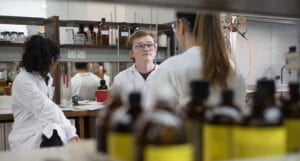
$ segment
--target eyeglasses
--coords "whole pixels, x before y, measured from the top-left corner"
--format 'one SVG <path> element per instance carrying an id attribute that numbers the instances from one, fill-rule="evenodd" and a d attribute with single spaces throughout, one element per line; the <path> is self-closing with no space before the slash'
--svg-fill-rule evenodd
<path id="1" fill-rule="evenodd" d="M 153 50 L 157 48 L 157 44 L 155 43 L 146 43 L 144 44 L 134 44 L 132 48 L 133 51 L 144 51 L 146 48 L 150 50 Z"/>
<path id="2" fill-rule="evenodd" d="M 171 25 L 173 32 L 176 32 L 177 24 L 179 19 L 177 20 L 172 22 Z M 179 18 L 182 20 L 186 22 L 189 27 L 190 29 L 191 27 L 191 23 L 185 18 Z"/>

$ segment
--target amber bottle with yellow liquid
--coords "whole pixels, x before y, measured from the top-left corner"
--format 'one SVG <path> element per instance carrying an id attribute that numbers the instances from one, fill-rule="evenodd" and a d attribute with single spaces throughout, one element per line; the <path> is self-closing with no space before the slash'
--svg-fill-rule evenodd
<path id="1" fill-rule="evenodd" d="M 123 161 L 133 161 L 134 149 L 135 144 L 134 133 L 135 125 L 138 119 L 142 113 L 143 109 L 141 105 L 141 94 L 136 92 L 129 94 L 129 99 L 128 104 L 123 107 L 122 107 L 116 111 L 113 115 L 110 126 L 110 130 L 108 133 L 108 154 L 113 157 Z"/>
<path id="2" fill-rule="evenodd" d="M 172 101 L 171 92 L 164 92 L 165 89 L 160 89 L 156 101 L 153 112 L 149 113 L 142 118 L 139 122 L 136 135 L 137 137 L 136 144 L 135 161 L 193 161 L 192 146 L 188 142 L 185 135 L 184 126 L 183 120 L 179 116 L 174 113 L 175 105 Z"/>
<path id="3" fill-rule="evenodd" d="M 299 84 L 297 83 L 290 83 L 289 86 L 289 98 L 284 100 L 283 103 L 283 108 L 285 112 L 285 117 L 284 124 L 287 131 L 287 152 L 291 153 L 292 152 L 298 152 L 300 149 L 300 103 Z"/>
<path id="4" fill-rule="evenodd" d="M 205 112 L 208 108 L 206 104 L 206 100 L 209 94 L 209 83 L 206 81 L 194 81 L 190 83 L 191 95 L 191 99 L 187 104 L 185 107 L 185 128 L 186 134 L 188 137 L 188 141 L 193 145 L 194 155 L 194 161 L 199 161 L 203 160 L 203 127 Z"/>
<path id="5" fill-rule="evenodd" d="M 111 91 L 111 98 L 105 106 L 105 109 L 100 111 L 97 120 L 97 149 L 100 153 L 101 152 L 107 153 L 107 134 L 109 129 L 110 121 L 111 123 L 111 118 L 114 112 L 119 108 L 123 106 L 123 102 L 121 96 L 121 88 L 116 86 L 114 86 Z"/>
<path id="6" fill-rule="evenodd" d="M 211 108 L 207 110 L 205 115 L 204 134 L 204 161 L 212 161 L 225 160 L 229 160 L 234 158 L 233 147 L 234 140 L 233 139 L 233 133 L 235 126 L 241 123 L 242 119 L 242 114 L 239 107 L 233 102 L 233 90 L 224 90 L 222 93 L 222 101 L 218 106 Z"/>
<path id="7" fill-rule="evenodd" d="M 240 127 L 234 129 L 234 139 L 235 137 L 234 149 L 235 157 L 238 158 L 263 157 L 268 156 L 275 156 L 284 155 L 286 151 L 286 132 L 283 125 L 283 119 L 282 110 L 275 103 L 275 96 L 274 98 L 275 88 L 274 81 L 270 80 L 258 80 L 256 91 L 254 95 L 254 101 L 251 107 L 251 111 L 249 115 L 245 117 Z"/>

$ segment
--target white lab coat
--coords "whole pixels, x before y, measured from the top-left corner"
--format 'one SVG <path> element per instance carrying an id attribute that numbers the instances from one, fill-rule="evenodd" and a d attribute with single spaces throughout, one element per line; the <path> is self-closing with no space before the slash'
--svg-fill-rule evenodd
<path id="1" fill-rule="evenodd" d="M 100 85 L 100 78 L 92 73 L 88 72 L 86 73 L 78 73 L 74 76 L 71 79 L 72 96 L 77 95 L 84 99 L 89 100 L 95 100 L 95 92 L 98 88 Z"/>
<path id="2" fill-rule="evenodd" d="M 71 125 L 70 121 L 66 118 L 62 111 L 52 100 L 54 92 L 54 88 L 52 87 L 53 79 L 48 73 L 48 75 L 50 78 L 47 86 L 44 80 L 39 74 L 35 73 L 29 73 L 25 70 L 21 70 L 21 71 L 17 76 L 13 83 L 12 90 L 12 108 L 14 119 L 13 127 L 10 133 L 8 138 L 11 150 L 17 150 L 32 149 L 39 148 L 42 140 L 42 134 L 44 134 L 47 138 L 51 137 L 54 129 L 56 129 L 63 143 L 65 143 L 70 139 L 75 136 L 77 136 L 75 127 Z"/>
<path id="3" fill-rule="evenodd" d="M 156 72 L 159 67 L 158 65 L 155 65 L 155 69 L 150 73 L 146 80 L 142 77 L 142 75 L 136 70 L 135 65 L 135 64 L 121 72 L 115 76 L 113 85 L 116 86 L 118 86 L 122 88 L 122 98 L 126 101 L 128 100 L 128 96 L 130 93 L 131 92 L 136 91 L 141 92 L 142 96 L 142 104 L 146 103 L 145 102 L 145 98 L 147 97 L 148 90 L 156 74 Z"/>
<path id="4" fill-rule="evenodd" d="M 180 55 L 172 57 L 168 59 L 161 64 L 156 76 L 150 89 L 149 92 L 146 104 L 147 107 L 152 108 L 156 99 L 157 91 L 165 86 L 171 88 L 174 92 L 175 98 L 179 98 L 173 102 L 180 107 L 184 106 L 190 99 L 190 82 L 193 80 L 199 80 L 203 79 L 201 72 L 202 65 L 202 61 L 200 56 L 201 48 L 196 46 L 189 49 Z M 227 83 L 229 88 L 233 89 L 235 97 L 234 102 L 243 107 L 246 95 L 245 88 L 245 83 L 244 79 L 240 73 L 236 70 L 234 65 L 232 64 L 234 71 L 230 76 Z M 216 105 L 220 102 L 221 88 L 215 88 L 217 89 L 210 88 L 210 95 L 208 99 L 208 104 L 212 105 Z"/>

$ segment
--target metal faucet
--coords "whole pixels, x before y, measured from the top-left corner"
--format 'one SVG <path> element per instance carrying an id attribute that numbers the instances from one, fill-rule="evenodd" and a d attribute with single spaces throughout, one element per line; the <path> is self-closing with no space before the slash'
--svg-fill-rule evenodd
<path id="1" fill-rule="evenodd" d="M 281 71 L 280 80 L 281 84 L 283 84 L 283 72 L 286 67 L 286 65 L 284 65 L 281 67 Z M 291 72 L 292 73 L 290 69 L 288 71 L 289 76 L 291 76 Z"/>

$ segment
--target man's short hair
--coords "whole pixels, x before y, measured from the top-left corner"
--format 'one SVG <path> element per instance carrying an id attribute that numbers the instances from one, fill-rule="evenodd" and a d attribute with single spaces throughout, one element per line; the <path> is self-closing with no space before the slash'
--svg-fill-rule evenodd
<path id="1" fill-rule="evenodd" d="M 131 50 L 133 46 L 133 41 L 136 39 L 146 36 L 151 36 L 156 44 L 156 36 L 149 30 L 141 29 L 143 30 L 138 30 L 136 31 L 132 34 L 131 35 L 129 38 L 128 43 L 127 41 L 127 46 L 129 50 Z"/>
<path id="2" fill-rule="evenodd" d="M 88 63 L 75 63 L 75 67 L 77 70 L 80 69 L 87 69 L 88 67 Z"/>

